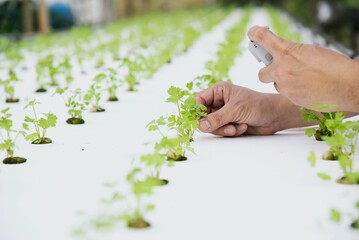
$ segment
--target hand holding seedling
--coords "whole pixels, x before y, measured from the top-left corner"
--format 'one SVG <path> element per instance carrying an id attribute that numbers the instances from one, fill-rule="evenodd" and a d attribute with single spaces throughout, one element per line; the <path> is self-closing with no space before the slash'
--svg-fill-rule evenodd
<path id="1" fill-rule="evenodd" d="M 264 83 L 270 83 L 274 81 L 277 91 L 291 100 L 294 104 L 315 110 L 317 109 L 311 104 L 314 102 L 333 105 L 336 105 L 336 111 L 346 111 L 359 112 L 359 98 L 356 92 L 359 87 L 359 83 L 358 79 L 359 73 L 359 63 L 331 50 L 312 45 L 294 43 L 283 39 L 275 35 L 268 29 L 264 27 L 254 26 L 249 30 L 248 35 L 250 39 L 258 43 L 273 55 L 273 64 L 261 69 L 259 73 L 259 79 Z"/>
<path id="2" fill-rule="evenodd" d="M 201 119 L 199 127 L 201 131 L 211 133 L 222 136 L 238 136 L 243 134 L 262 135 L 268 135 L 284 129 L 303 126 L 307 126 L 313 123 L 306 123 L 302 120 L 301 115 L 300 108 L 292 103 L 286 98 L 279 94 L 267 94 L 261 93 L 226 82 L 222 82 L 214 85 L 207 89 L 202 91 L 196 95 L 197 104 L 204 104 L 207 108 L 208 116 Z"/>

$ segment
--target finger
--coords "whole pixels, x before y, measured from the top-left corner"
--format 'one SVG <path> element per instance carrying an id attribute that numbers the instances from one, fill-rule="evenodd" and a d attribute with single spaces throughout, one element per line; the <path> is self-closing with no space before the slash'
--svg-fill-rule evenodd
<path id="1" fill-rule="evenodd" d="M 272 65 L 265 67 L 261 69 L 260 70 L 258 73 L 258 77 L 261 82 L 266 83 L 274 82 L 275 80 L 273 76 L 273 69 Z"/>
<path id="2" fill-rule="evenodd" d="M 224 101 L 223 96 L 225 89 L 227 83 L 222 82 L 214 85 L 200 92 L 196 95 L 196 100 L 198 104 L 202 104 L 206 106 L 211 106 L 220 107 L 224 105 Z"/>
<path id="3" fill-rule="evenodd" d="M 258 127 L 248 126 L 248 127 L 245 133 L 243 134 L 248 135 L 271 135 L 275 133 L 270 126 L 268 127 Z"/>
<path id="4" fill-rule="evenodd" d="M 213 90 L 214 98 L 213 103 L 213 107 L 222 107 L 224 104 L 224 86 L 221 85 L 223 84 L 219 84 L 215 86 L 214 86 Z"/>
<path id="5" fill-rule="evenodd" d="M 207 114 L 209 114 L 217 111 L 221 108 L 213 107 L 207 107 Z"/>
<path id="6" fill-rule="evenodd" d="M 248 34 L 249 39 L 257 43 L 263 47 L 273 55 L 278 55 L 284 48 L 285 43 L 286 45 L 286 41 L 276 35 L 267 28 L 258 26 L 253 26 L 253 27 L 249 29 Z"/>
<path id="7" fill-rule="evenodd" d="M 198 93 L 197 94 L 195 97 L 197 104 L 206 106 L 208 107 L 208 105 L 206 103 L 206 101 L 204 97 L 203 98 L 204 91 L 202 91 Z"/>
<path id="8" fill-rule="evenodd" d="M 207 117 L 201 119 L 199 125 L 199 129 L 203 132 L 212 132 L 221 127 L 233 121 L 233 120 L 230 113 L 231 111 L 230 107 L 227 106 L 229 105 L 227 105 L 215 112 L 208 114 Z"/>
<path id="9" fill-rule="evenodd" d="M 209 88 L 203 90 L 196 94 L 196 96 L 195 96 L 197 104 L 201 104 L 207 106 L 207 107 L 212 105 L 214 96 L 213 93 L 213 86 L 209 87 Z"/>
<path id="10" fill-rule="evenodd" d="M 229 137 L 236 137 L 241 135 L 247 131 L 248 125 L 246 124 L 241 124 L 231 123 L 219 128 L 216 130 L 212 132 L 212 134 L 220 136 Z"/>

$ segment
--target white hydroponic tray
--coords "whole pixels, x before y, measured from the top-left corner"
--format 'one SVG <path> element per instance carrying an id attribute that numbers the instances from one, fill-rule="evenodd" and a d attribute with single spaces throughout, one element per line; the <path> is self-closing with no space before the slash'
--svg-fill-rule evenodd
<path id="1" fill-rule="evenodd" d="M 354 203 L 359 197 L 357 187 L 339 185 L 333 182 L 324 182 L 315 175 L 317 171 L 329 173 L 338 178 L 341 174 L 336 162 L 320 162 L 315 170 L 306 161 L 309 151 L 314 149 L 318 156 L 327 149 L 325 144 L 306 137 L 302 128 L 280 132 L 272 136 L 246 136 L 235 138 L 222 138 L 197 132 L 193 146 L 197 155 L 188 154 L 189 160 L 175 164 L 174 168 L 165 168 L 162 175 L 171 182 L 168 186 L 156 189 L 152 202 L 156 205 L 156 210 L 147 216 L 153 227 L 147 230 L 130 230 L 121 224 L 112 231 L 97 233 L 88 239 L 163 240 L 204 239 L 249 240 L 275 239 L 280 240 L 350 240 L 359 238 L 359 234 L 348 227 L 350 220 L 345 213 L 343 222 L 337 226 L 329 220 L 330 209 L 334 207 L 346 213 L 353 212 Z M 131 166 L 131 161 L 135 157 L 148 152 L 150 148 L 143 143 L 158 139 L 157 133 L 147 133 L 145 126 L 150 120 L 173 111 L 173 106 L 165 102 L 167 89 L 172 85 L 183 86 L 198 75 L 205 73 L 204 64 L 215 56 L 218 42 L 223 40 L 224 33 L 239 16 L 241 12 L 236 12 L 210 32 L 202 36 L 187 53 L 177 57 L 172 63 L 160 69 L 153 79 L 142 82 L 137 93 L 129 93 L 123 90 L 119 92 L 120 103 L 105 103 L 106 113 L 89 113 L 85 115 L 86 124 L 81 126 L 71 126 L 64 123 L 67 117 L 63 102 L 58 96 L 51 98 L 51 92 L 44 95 L 32 95 L 34 72 L 24 72 L 21 76 L 24 80 L 19 91 L 20 96 L 36 97 L 42 103 L 38 108 L 40 112 L 55 112 L 59 117 L 58 127 L 49 130 L 48 134 L 54 141 L 52 145 L 36 146 L 21 140 L 16 155 L 27 157 L 28 163 L 15 166 L 0 164 L 0 240 L 60 240 L 73 239 L 71 232 L 87 218 L 77 216 L 76 212 L 82 211 L 93 217 L 104 208 L 98 201 L 112 193 L 102 185 L 106 182 L 123 181 Z M 257 72 L 262 67 L 246 49 L 229 74 L 235 83 L 262 92 L 275 92 L 274 86 L 261 84 L 257 78 Z M 269 25 L 268 17 L 263 10 L 255 10 L 250 25 Z M 14 116 L 19 122 L 24 118 L 23 99 L 21 104 L 11 105 Z M 90 75 L 76 77 L 76 85 L 88 88 Z M 303 36 L 309 42 L 311 36 Z M 6 106 L 1 102 L 1 109 Z"/>

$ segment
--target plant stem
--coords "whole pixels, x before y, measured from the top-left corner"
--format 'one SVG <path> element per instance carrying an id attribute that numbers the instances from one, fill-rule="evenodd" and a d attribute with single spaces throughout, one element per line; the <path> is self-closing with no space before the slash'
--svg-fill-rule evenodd
<path id="1" fill-rule="evenodd" d="M 39 138 L 41 137 L 40 129 L 39 128 L 38 123 L 39 125 L 38 120 L 34 104 L 35 104 L 35 103 L 31 105 L 34 113 L 35 122 L 34 120 L 34 126 Z"/>

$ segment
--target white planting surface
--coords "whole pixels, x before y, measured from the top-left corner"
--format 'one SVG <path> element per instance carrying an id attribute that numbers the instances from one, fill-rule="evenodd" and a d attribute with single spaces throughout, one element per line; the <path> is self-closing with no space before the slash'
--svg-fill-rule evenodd
<path id="1" fill-rule="evenodd" d="M 355 201 L 359 199 L 358 187 L 339 185 L 333 182 L 324 182 L 316 176 L 316 171 L 329 173 L 336 177 L 341 175 L 336 162 L 320 162 L 315 170 L 305 161 L 311 149 L 319 155 L 327 149 L 325 144 L 306 137 L 303 129 L 294 129 L 263 137 L 247 136 L 236 138 L 222 138 L 197 132 L 193 146 L 197 155 L 188 154 L 189 161 L 177 163 L 173 168 L 165 168 L 162 175 L 171 182 L 168 186 L 157 189 L 151 201 L 156 205 L 156 210 L 147 216 L 153 227 L 147 230 L 129 230 L 122 224 L 112 231 L 94 234 L 90 239 L 160 240 L 205 239 L 236 239 L 317 240 L 358 239 L 359 233 L 348 228 L 349 218 L 344 214 L 344 221 L 338 225 L 329 221 L 329 210 L 334 207 L 348 213 L 353 211 Z M 73 239 L 70 232 L 87 218 L 78 217 L 76 212 L 81 210 L 93 217 L 105 208 L 98 203 L 101 198 L 108 196 L 112 192 L 102 186 L 105 182 L 124 181 L 126 173 L 130 170 L 132 158 L 148 152 L 150 148 L 143 143 L 158 139 L 157 133 L 147 133 L 145 125 L 151 120 L 174 110 L 172 105 L 165 103 L 168 88 L 172 85 L 181 86 L 204 72 L 204 63 L 215 56 L 216 44 L 222 40 L 226 29 L 238 18 L 237 12 L 209 33 L 202 36 L 187 53 L 177 57 L 172 63 L 160 69 L 153 79 L 141 83 L 138 92 L 131 93 L 121 90 L 119 94 L 120 103 L 105 103 L 106 113 L 87 113 L 84 117 L 87 124 L 80 126 L 70 126 L 65 123 L 67 116 L 63 101 L 57 96 L 51 98 L 51 92 L 44 95 L 32 95 L 44 104 L 38 106 L 39 112 L 53 112 L 59 116 L 58 127 L 49 130 L 48 135 L 55 142 L 51 145 L 35 146 L 20 139 L 17 155 L 27 157 L 28 163 L 16 166 L 0 165 L 0 240 L 56 240 Z M 257 79 L 257 71 L 262 67 L 246 49 L 229 74 L 235 83 L 261 92 L 275 92 L 274 86 L 261 84 Z M 20 83 L 19 96 L 31 96 L 35 87 L 32 83 L 34 72 L 24 72 L 21 77 L 26 81 Z M 268 25 L 267 15 L 261 10 L 255 11 L 250 25 Z M 20 123 L 24 116 L 23 98 L 21 104 L 11 105 L 14 118 Z M 87 89 L 90 80 L 85 75 L 77 78 L 77 85 Z M 5 107 L 1 100 L 0 109 Z"/>

